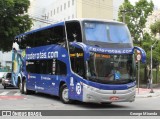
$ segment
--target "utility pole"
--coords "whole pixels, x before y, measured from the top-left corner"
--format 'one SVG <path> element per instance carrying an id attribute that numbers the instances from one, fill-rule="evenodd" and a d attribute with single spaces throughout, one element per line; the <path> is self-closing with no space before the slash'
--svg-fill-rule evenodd
<path id="1" fill-rule="evenodd" d="M 44 17 L 45 21 L 46 19 L 47 21 L 48 17 L 46 14 L 41 16 Z"/>
<path id="2" fill-rule="evenodd" d="M 123 23 L 127 22 L 125 21 L 125 17 L 126 13 L 133 12 L 135 10 L 121 10 L 120 12 L 122 13 Z"/>
<path id="3" fill-rule="evenodd" d="M 45 21 L 46 19 L 47 25 L 49 21 L 48 20 L 48 19 L 49 15 L 48 17 L 45 13 L 45 15 L 42 15 L 42 19 L 44 16 Z"/>
<path id="4" fill-rule="evenodd" d="M 122 13 L 123 21 L 124 24 L 125 22 L 125 15 L 127 12 L 127 10 L 121 10 L 120 12 Z"/>

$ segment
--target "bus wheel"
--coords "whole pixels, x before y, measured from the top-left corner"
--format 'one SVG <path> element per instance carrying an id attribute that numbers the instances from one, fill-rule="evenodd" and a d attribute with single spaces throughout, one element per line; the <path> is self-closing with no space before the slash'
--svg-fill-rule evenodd
<path id="1" fill-rule="evenodd" d="M 71 101 L 68 97 L 68 89 L 66 84 L 65 84 L 61 86 L 60 89 L 60 97 L 61 101 L 65 104 L 71 103 Z"/>
<path id="2" fill-rule="evenodd" d="M 26 80 L 24 80 L 23 83 L 23 88 L 24 94 L 28 94 L 28 91 L 26 85 Z"/>
<path id="3" fill-rule="evenodd" d="M 19 87 L 21 94 L 24 94 L 24 87 L 22 82 L 20 82 L 19 85 Z"/>

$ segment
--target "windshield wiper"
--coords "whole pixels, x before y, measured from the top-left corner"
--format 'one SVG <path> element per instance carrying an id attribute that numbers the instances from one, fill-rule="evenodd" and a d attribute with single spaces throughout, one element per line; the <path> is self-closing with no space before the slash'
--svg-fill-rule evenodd
<path id="1" fill-rule="evenodd" d="M 99 45 L 95 45 L 97 47 L 101 47 Z"/>

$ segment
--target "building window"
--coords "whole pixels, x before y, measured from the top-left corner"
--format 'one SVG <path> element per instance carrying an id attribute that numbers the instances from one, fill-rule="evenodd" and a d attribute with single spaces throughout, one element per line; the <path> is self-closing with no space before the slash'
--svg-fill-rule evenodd
<path id="1" fill-rule="evenodd" d="M 52 10 L 51 12 L 51 18 L 52 16 Z"/>
<path id="2" fill-rule="evenodd" d="M 55 8 L 54 10 L 54 16 L 55 14 Z"/>
<path id="3" fill-rule="evenodd" d="M 62 4 L 61 6 L 61 12 L 62 10 Z"/>
<path id="4" fill-rule="evenodd" d="M 50 15 L 49 11 L 48 14 L 47 19 L 49 19 L 49 13 Z"/>
<path id="5" fill-rule="evenodd" d="M 46 20 L 47 19 L 47 15 L 46 14 L 43 16 L 45 19 Z"/>
<path id="6" fill-rule="evenodd" d="M 59 13 L 59 7 L 57 7 L 57 13 Z"/>
<path id="7" fill-rule="evenodd" d="M 68 1 L 68 9 L 70 6 L 70 1 Z"/>
<path id="8" fill-rule="evenodd" d="M 72 5 L 74 5 L 74 0 L 72 0 Z"/>
<path id="9" fill-rule="evenodd" d="M 66 3 L 64 3 L 64 11 L 66 8 Z"/>

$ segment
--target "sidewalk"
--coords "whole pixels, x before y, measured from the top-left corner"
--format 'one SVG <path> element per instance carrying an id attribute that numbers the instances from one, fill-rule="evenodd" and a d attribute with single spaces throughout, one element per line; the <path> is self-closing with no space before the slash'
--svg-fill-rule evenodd
<path id="1" fill-rule="evenodd" d="M 139 88 L 139 92 L 138 93 L 138 88 L 136 88 L 136 98 L 141 98 L 154 97 L 160 96 L 160 89 L 156 88 L 153 88 L 154 93 L 150 93 L 151 89 L 143 88 Z"/>

